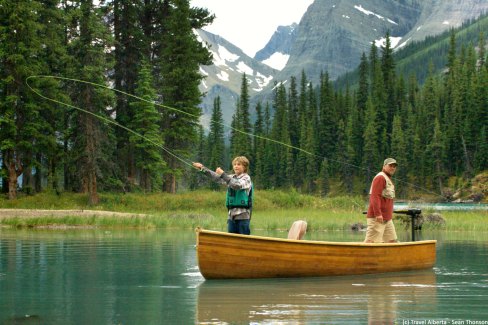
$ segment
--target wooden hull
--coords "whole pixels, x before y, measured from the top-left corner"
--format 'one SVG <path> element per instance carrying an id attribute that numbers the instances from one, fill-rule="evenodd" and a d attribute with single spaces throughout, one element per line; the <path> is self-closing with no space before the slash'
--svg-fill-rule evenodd
<path id="1" fill-rule="evenodd" d="M 240 235 L 214 231 L 210 231 L 197 228 L 197 255 L 200 272 L 207 279 L 303 277 L 313 277 L 381 273 L 425 269 L 433 267 L 436 259 L 436 241 L 432 240 L 412 242 L 379 244 L 343 242 L 331 242 L 296 240 L 266 237 Z"/>

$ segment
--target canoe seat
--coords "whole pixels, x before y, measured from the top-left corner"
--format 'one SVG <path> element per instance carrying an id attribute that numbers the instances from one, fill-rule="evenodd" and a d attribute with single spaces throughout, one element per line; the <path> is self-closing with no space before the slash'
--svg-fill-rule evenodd
<path id="1" fill-rule="evenodd" d="M 302 239 L 306 232 L 307 228 L 307 222 L 302 220 L 298 220 L 294 222 L 293 223 L 288 233 L 288 239 L 294 239 L 298 240 Z"/>

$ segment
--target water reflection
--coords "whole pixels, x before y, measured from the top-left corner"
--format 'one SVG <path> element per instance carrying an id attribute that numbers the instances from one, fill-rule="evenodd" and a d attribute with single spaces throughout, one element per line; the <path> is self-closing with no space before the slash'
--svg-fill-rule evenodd
<path id="1" fill-rule="evenodd" d="M 272 323 L 283 322 L 295 324 L 318 323 L 347 323 L 392 324 L 398 319 L 414 317 L 431 313 L 436 303 L 436 276 L 433 270 L 376 275 L 302 279 L 244 280 L 206 281 L 199 286 L 198 291 L 196 319 L 197 324 L 248 323 Z"/>

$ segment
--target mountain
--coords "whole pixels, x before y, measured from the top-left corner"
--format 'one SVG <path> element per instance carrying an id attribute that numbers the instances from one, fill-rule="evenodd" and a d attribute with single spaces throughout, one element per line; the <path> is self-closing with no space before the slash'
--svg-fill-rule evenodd
<path id="1" fill-rule="evenodd" d="M 290 55 L 291 49 L 295 41 L 297 33 L 296 33 L 298 24 L 295 23 L 289 26 L 279 26 L 265 47 L 259 51 L 255 54 L 254 59 L 264 63 L 278 70 L 282 70 L 285 67 Z"/>
<path id="2" fill-rule="evenodd" d="M 377 46 L 383 45 L 385 35 L 389 32 L 392 45 L 395 49 L 400 49 L 411 43 L 423 40 L 427 37 L 437 35 L 451 28 L 459 27 L 465 21 L 475 18 L 488 11 L 488 0 L 371 0 L 367 1 L 349 0 L 336 1 L 328 0 L 315 0 L 309 7 L 298 25 L 280 26 L 263 49 L 257 52 L 254 58 L 248 57 L 235 45 L 216 35 L 198 30 L 199 37 L 209 45 L 214 57 L 214 65 L 202 67 L 202 73 L 207 76 L 200 88 L 206 93 L 202 105 L 204 116 L 209 115 L 213 106 L 213 100 L 218 94 L 221 98 L 225 124 L 230 124 L 231 119 L 240 90 L 243 71 L 249 78 L 249 92 L 252 102 L 270 100 L 275 82 L 285 82 L 292 76 L 300 77 L 303 70 L 314 85 L 318 85 L 321 72 L 328 72 L 330 78 L 334 80 L 357 67 L 363 52 L 368 54 L 373 40 Z M 202 124 L 207 125 L 208 119 L 203 119 Z"/>
<path id="3" fill-rule="evenodd" d="M 333 1 L 329 0 L 315 0 L 310 6 L 302 18 L 298 27 L 296 39 L 290 52 L 290 57 L 285 68 L 276 75 L 276 80 L 286 80 L 291 76 L 301 76 L 302 69 L 314 84 L 318 83 L 321 71 L 327 71 L 332 80 L 358 66 L 362 52 L 369 53 L 372 41 L 379 45 L 384 41 L 384 37 L 389 31 L 393 47 L 400 48 L 411 42 L 423 40 L 427 36 L 436 35 L 450 28 L 460 26 L 464 20 L 477 17 L 482 13 L 488 11 L 488 1 L 484 0 L 381 0 L 358 1 L 354 0 Z"/>
<path id="4" fill-rule="evenodd" d="M 237 99 L 241 92 L 242 78 L 244 72 L 248 79 L 249 96 L 251 97 L 260 92 L 272 82 L 277 72 L 277 70 L 248 56 L 240 49 L 220 36 L 211 33 L 203 30 L 196 30 L 197 36 L 202 43 L 206 44 L 213 57 L 212 66 L 200 66 L 200 73 L 206 77 L 201 83 L 199 88 L 205 95 L 202 100 L 201 106 L 203 114 L 202 123 L 206 128 L 209 123 L 209 117 L 212 111 L 214 98 L 220 96 L 223 113 L 223 117 L 226 124 L 230 124 L 231 119 L 235 109 Z"/>

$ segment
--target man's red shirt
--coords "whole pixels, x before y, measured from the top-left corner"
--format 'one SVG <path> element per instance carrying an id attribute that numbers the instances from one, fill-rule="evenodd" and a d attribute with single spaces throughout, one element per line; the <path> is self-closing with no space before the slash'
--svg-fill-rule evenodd
<path id="1" fill-rule="evenodd" d="M 386 181 L 384 177 L 378 174 L 372 181 L 371 193 L 369 201 L 369 205 L 367 215 L 368 218 L 373 218 L 377 216 L 383 216 L 383 220 L 386 221 L 391 220 L 393 215 L 393 210 L 394 200 L 383 197 L 382 194 L 383 189 L 386 187 Z"/>

